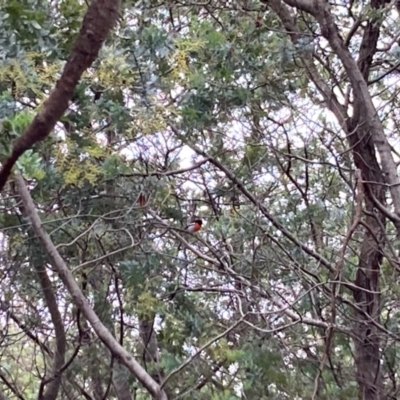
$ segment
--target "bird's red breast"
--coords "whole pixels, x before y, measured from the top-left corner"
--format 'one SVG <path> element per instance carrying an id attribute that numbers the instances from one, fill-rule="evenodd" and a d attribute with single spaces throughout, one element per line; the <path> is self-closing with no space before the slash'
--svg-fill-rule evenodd
<path id="1" fill-rule="evenodd" d="M 147 201 L 146 196 L 142 193 L 140 193 L 137 199 L 137 203 L 138 203 L 140 207 L 144 207 L 146 205 Z"/>
<path id="2" fill-rule="evenodd" d="M 184 229 L 187 231 L 191 233 L 193 233 L 197 232 L 201 229 L 202 225 L 202 220 L 196 220 L 192 222 Z"/>

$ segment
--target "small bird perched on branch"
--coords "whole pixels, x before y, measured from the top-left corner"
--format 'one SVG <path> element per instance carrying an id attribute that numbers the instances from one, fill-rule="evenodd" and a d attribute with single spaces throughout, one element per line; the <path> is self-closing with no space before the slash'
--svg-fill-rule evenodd
<path id="1" fill-rule="evenodd" d="M 199 231 L 201 229 L 202 225 L 202 220 L 198 219 L 192 222 L 187 226 L 185 228 L 186 231 L 190 233 L 195 233 Z"/>

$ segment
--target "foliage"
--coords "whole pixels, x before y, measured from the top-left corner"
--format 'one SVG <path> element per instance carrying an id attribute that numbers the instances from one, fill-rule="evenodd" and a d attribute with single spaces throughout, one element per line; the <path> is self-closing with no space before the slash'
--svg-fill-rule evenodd
<path id="1" fill-rule="evenodd" d="M 379 292 L 378 315 L 367 314 L 364 327 L 377 326 L 382 394 L 395 399 L 398 382 L 398 289 L 397 232 L 390 214 L 371 204 L 369 180 L 364 184 L 362 221 L 357 221 L 356 175 L 357 155 L 348 131 L 336 120 L 311 72 L 312 67 L 342 103 L 349 121 L 357 112 L 351 82 L 337 53 L 321 37 L 321 25 L 307 13 L 296 21 L 297 37 L 286 29 L 276 10 L 259 1 L 246 2 L 241 6 L 221 1 L 157 3 L 146 1 L 124 3 L 119 24 L 96 61 L 79 82 L 69 108 L 49 138 L 24 154 L 16 166 L 27 182 L 44 227 L 102 322 L 158 383 L 166 379 L 164 388 L 171 399 L 356 399 L 362 387 L 357 371 L 357 332 L 361 306 L 355 294 L 367 237 L 379 250 L 378 287 L 365 288 L 364 293 Z M 66 369 L 62 373 L 62 385 L 57 398 L 120 398 L 124 388 L 135 399 L 148 399 L 146 390 L 118 364 L 79 312 L 75 303 L 50 264 L 24 213 L 13 179 L 0 197 L 1 283 L 0 311 L 7 328 L 2 335 L 0 390 L 8 398 L 35 399 L 51 367 L 57 339 L 36 269 L 46 264 L 67 339 Z M 5 1 L 0 13 L 3 30 L 0 36 L 0 162 L 11 153 L 13 141 L 22 134 L 55 84 L 77 34 L 86 8 L 85 1 Z M 397 43 L 397 12 L 390 3 L 378 8 L 359 2 L 331 6 L 341 36 L 347 37 L 356 18 L 380 24 L 380 50 L 371 67 L 369 90 L 397 161 L 398 148 Z M 346 44 L 353 59 L 359 57 L 363 32 L 358 25 Z M 198 217 L 204 221 L 204 227 L 196 236 L 183 232 L 185 224 Z M 371 142 L 361 159 L 377 152 Z M 344 266 L 336 284 L 335 269 L 341 260 Z M 375 214 L 385 231 L 370 224 Z"/>

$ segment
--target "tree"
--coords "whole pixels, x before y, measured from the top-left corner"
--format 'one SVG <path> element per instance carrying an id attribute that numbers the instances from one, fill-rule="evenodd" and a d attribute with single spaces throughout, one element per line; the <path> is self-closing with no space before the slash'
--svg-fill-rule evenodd
<path id="1" fill-rule="evenodd" d="M 395 4 L 379 1 L 330 4 L 321 0 L 277 0 L 245 2 L 173 3 L 124 3 L 117 26 L 106 41 L 105 36 L 111 25 L 96 24 L 104 29 L 103 36 L 95 36 L 98 46 L 76 77 L 56 114 L 48 109 L 63 61 L 70 64 L 79 41 L 92 9 L 105 16 L 103 2 L 93 2 L 88 10 L 80 2 L 60 1 L 51 8 L 32 0 L 17 2 L 8 0 L 1 17 L 5 27 L 1 64 L 2 172 L 10 159 L 17 165 L 1 194 L 2 294 L 0 306 L 7 329 L 2 336 L 0 387 L 3 398 L 30 398 L 143 399 L 147 398 L 246 399 L 389 399 L 398 397 L 398 249 L 400 203 L 397 138 L 398 15 Z M 18 147 L 44 114 L 52 118 L 45 130 L 29 146 Z M 203 229 L 193 236 L 182 231 L 187 221 L 198 218 L 204 220 Z M 49 96 L 41 111 L 36 109 Z"/>

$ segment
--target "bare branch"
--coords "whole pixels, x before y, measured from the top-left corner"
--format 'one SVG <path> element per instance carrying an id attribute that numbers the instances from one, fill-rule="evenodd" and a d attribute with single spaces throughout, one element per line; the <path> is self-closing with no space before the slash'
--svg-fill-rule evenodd
<path id="1" fill-rule="evenodd" d="M 161 172 L 156 171 L 145 173 L 140 173 L 122 174 L 119 176 L 128 177 L 142 177 L 157 176 L 172 176 L 182 174 L 186 172 L 189 172 L 198 168 L 207 162 L 209 162 L 207 158 L 204 159 L 199 161 L 188 167 L 176 170 Z"/>
<path id="2" fill-rule="evenodd" d="M 38 398 L 42 400 L 56 400 L 61 383 L 62 372 L 61 374 L 61 369 L 64 363 L 66 348 L 66 337 L 62 318 L 58 306 L 55 294 L 53 290 L 52 283 L 47 273 L 45 265 L 35 265 L 36 270 L 42 289 L 43 293 L 51 318 L 54 327 L 56 343 L 56 348 L 53 355 L 53 362 L 52 369 L 48 378 L 41 381 Z M 45 391 L 46 382 L 48 385 Z"/>

